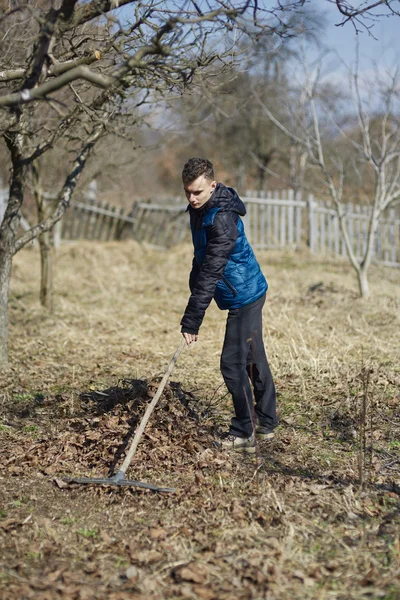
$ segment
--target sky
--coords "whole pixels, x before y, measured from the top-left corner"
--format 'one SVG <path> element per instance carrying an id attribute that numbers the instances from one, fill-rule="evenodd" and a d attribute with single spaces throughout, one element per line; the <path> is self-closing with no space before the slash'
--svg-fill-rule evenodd
<path id="1" fill-rule="evenodd" d="M 381 17 L 374 22 L 369 20 L 368 25 L 373 25 L 371 31 L 374 37 L 363 29 L 357 36 L 351 22 L 339 27 L 335 25 L 341 21 L 341 16 L 336 6 L 324 0 L 311 0 L 308 4 L 309 8 L 316 4 L 326 18 L 326 27 L 323 38 L 323 42 L 328 48 L 333 48 L 346 63 L 354 62 L 356 42 L 357 37 L 359 42 L 360 62 L 360 70 L 365 71 L 371 70 L 375 62 L 381 68 L 393 67 L 399 64 L 400 54 L 400 17 L 395 15 L 387 17 Z"/>

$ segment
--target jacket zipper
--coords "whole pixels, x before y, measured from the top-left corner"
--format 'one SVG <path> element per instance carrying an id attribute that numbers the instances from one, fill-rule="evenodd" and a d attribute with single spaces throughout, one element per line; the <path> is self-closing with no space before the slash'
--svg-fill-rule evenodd
<path id="1" fill-rule="evenodd" d="M 223 276 L 222 275 L 222 280 L 225 284 L 230 290 L 235 297 L 237 295 L 237 291 L 231 283 Z"/>

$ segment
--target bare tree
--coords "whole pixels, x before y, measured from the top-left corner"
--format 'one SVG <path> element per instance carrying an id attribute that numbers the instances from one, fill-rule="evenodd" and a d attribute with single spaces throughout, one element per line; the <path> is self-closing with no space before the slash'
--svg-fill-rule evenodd
<path id="1" fill-rule="evenodd" d="M 292 93 L 287 105 L 287 121 L 278 118 L 253 90 L 265 113 L 278 129 L 307 154 L 309 164 L 320 173 L 319 192 L 329 198 L 337 213 L 339 225 L 350 262 L 356 272 L 361 297 L 369 297 L 368 272 L 373 256 L 377 229 L 383 212 L 400 198 L 400 73 L 397 68 L 390 75 L 386 73 L 384 78 L 376 77 L 374 82 L 361 82 L 357 64 L 353 72 L 349 70 L 349 98 L 352 102 L 353 112 L 348 109 L 349 101 L 342 104 L 348 108 L 345 117 L 332 100 L 332 85 L 327 91 L 321 80 L 321 61 L 311 71 L 304 54 L 302 62 L 304 79 Z M 369 206 L 367 242 L 362 256 L 357 256 L 350 239 L 347 215 L 346 188 L 355 175 L 358 179 L 359 187 L 369 179 L 369 186 L 363 186 L 365 198 Z"/>
<path id="2" fill-rule="evenodd" d="M 255 4 L 247 14 L 251 2 L 234 3 L 217 1 L 202 11 L 196 3 L 179 2 L 171 6 L 154 0 L 145 1 L 123 0 L 118 4 L 125 7 L 125 13 L 112 12 L 118 3 L 105 0 L 95 0 L 82 4 L 75 0 L 60 0 L 55 8 L 52 2 L 38 0 L 34 2 L 16 2 L 13 8 L 0 18 L 1 39 L 0 44 L 0 130 L 9 152 L 11 167 L 8 205 L 0 228 L 0 364 L 7 363 L 8 317 L 8 291 L 13 256 L 30 241 L 48 231 L 64 214 L 90 154 L 98 140 L 110 132 L 124 136 L 128 123 L 131 128 L 147 115 L 146 104 L 189 86 L 194 73 L 217 59 L 223 61 L 226 48 L 219 43 L 217 37 L 234 26 L 240 30 L 247 27 L 247 22 L 262 17 Z M 37 162 L 60 143 L 66 150 L 67 175 L 59 190 L 56 206 L 50 214 L 40 213 L 39 223 L 18 237 L 18 229 L 28 176 Z"/>

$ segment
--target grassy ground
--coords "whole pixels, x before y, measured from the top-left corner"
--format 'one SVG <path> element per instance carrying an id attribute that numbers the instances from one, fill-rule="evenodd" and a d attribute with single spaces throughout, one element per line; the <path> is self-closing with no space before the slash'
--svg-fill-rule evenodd
<path id="1" fill-rule="evenodd" d="M 189 245 L 162 253 L 130 243 L 83 244 L 61 247 L 56 264 L 56 310 L 52 316 L 38 306 L 38 254 L 30 249 L 16 255 L 10 304 L 11 330 L 11 368 L 0 376 L 0 511 L 1 559 L 0 592 L 2 599 L 136 599 L 323 599 L 400 598 L 400 418 L 399 271 L 375 267 L 371 273 L 372 298 L 364 302 L 357 298 L 354 275 L 344 262 L 313 258 L 305 253 L 258 253 L 270 285 L 264 316 L 266 346 L 278 393 L 280 424 L 275 441 L 260 443 L 256 457 L 232 455 L 215 447 L 216 435 L 228 425 L 232 410 L 219 373 L 219 356 L 223 338 L 225 315 L 212 305 L 208 310 L 198 345 L 185 351 L 140 444 L 129 473 L 131 478 L 176 488 L 175 494 L 92 487 L 60 487 L 60 476 L 72 474 L 105 476 L 127 443 L 180 340 L 179 321 L 188 299 L 187 278 L 192 256 Z"/>

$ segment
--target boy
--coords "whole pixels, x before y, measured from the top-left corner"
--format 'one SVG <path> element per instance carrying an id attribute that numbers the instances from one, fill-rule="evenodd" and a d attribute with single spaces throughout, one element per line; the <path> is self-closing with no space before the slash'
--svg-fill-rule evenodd
<path id="1" fill-rule="evenodd" d="M 233 189 L 215 181 L 213 166 L 206 158 L 191 158 L 184 166 L 182 174 L 183 187 L 188 201 L 194 251 L 194 256 L 189 281 L 191 295 L 181 322 L 181 331 L 188 345 L 198 340 L 198 333 L 206 310 L 213 297 L 221 310 L 228 310 L 225 338 L 221 358 L 221 372 L 227 387 L 232 396 L 235 414 L 221 447 L 254 454 L 256 447 L 255 435 L 260 439 L 273 439 L 276 424 L 276 394 L 264 347 L 262 333 L 262 311 L 268 285 L 245 234 L 241 217 L 246 214 L 245 206 Z M 253 407 L 250 380 L 253 386 L 255 401 L 255 420 L 253 414 Z"/>

